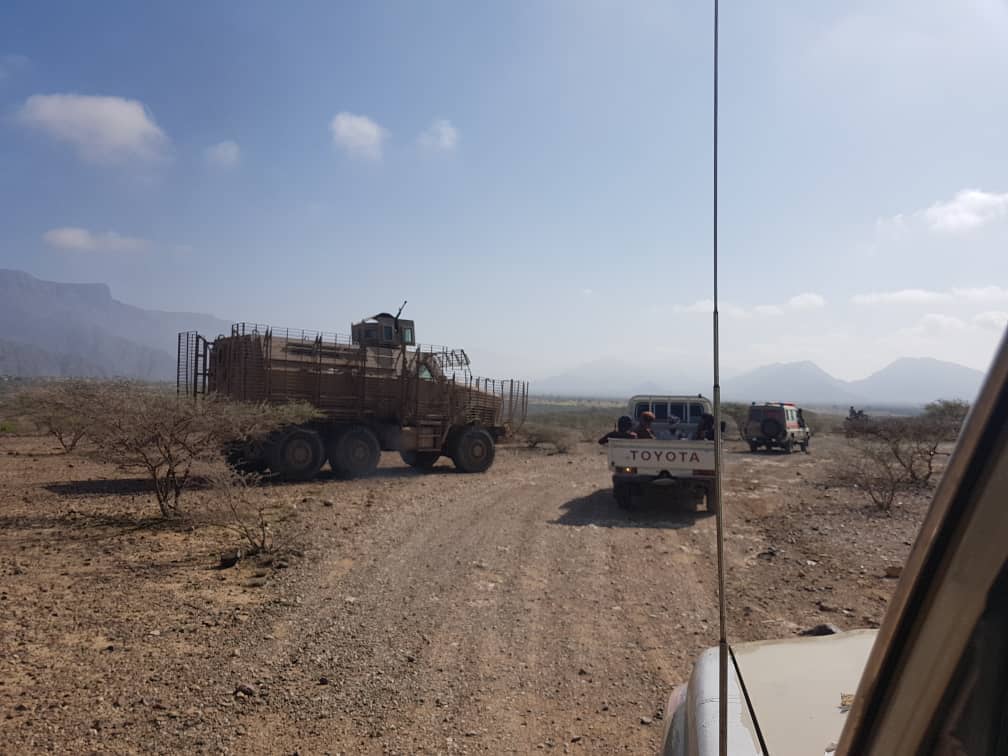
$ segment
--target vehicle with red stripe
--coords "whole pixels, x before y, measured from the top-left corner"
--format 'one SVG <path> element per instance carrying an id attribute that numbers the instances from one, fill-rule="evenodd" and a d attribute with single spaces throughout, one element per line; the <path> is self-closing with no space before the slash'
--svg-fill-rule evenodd
<path id="1" fill-rule="evenodd" d="M 769 402 L 759 403 L 753 402 L 750 407 L 747 420 L 742 430 L 743 439 L 749 443 L 750 452 L 756 452 L 762 447 L 769 451 L 776 448 L 790 454 L 796 446 L 807 453 L 812 432 L 804 418 L 802 409 L 790 402 Z"/>

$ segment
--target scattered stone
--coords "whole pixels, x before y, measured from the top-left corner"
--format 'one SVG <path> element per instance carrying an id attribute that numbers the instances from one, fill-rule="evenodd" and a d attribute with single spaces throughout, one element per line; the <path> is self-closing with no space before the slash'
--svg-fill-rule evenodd
<path id="1" fill-rule="evenodd" d="M 816 605 L 819 610 L 823 612 L 830 613 L 834 613 L 838 611 L 837 608 L 827 604 L 819 600 Z"/>
<path id="2" fill-rule="evenodd" d="M 763 559 L 768 561 L 773 559 L 779 552 L 775 547 L 771 546 L 757 555 L 758 558 Z"/>
<path id="3" fill-rule="evenodd" d="M 885 577 L 891 579 L 895 579 L 900 577 L 902 572 L 902 566 L 895 565 L 885 567 Z"/>
<path id="4" fill-rule="evenodd" d="M 570 743 L 577 743 L 581 741 L 582 737 L 581 735 L 573 735 L 571 739 Z"/>
<path id="5" fill-rule="evenodd" d="M 319 684 L 322 685 L 328 685 L 331 683 L 330 682 L 329 678 L 325 676 L 321 676 L 319 679 Z"/>
<path id="6" fill-rule="evenodd" d="M 218 569 L 227 569 L 235 566 L 242 559 L 242 553 L 239 549 L 231 552 L 227 552 L 221 555 L 219 560 Z"/>
<path id="7" fill-rule="evenodd" d="M 475 737 L 478 735 L 478 731 L 471 730 L 464 733 L 466 737 Z"/>
<path id="8" fill-rule="evenodd" d="M 264 577 L 254 577 L 246 581 L 244 584 L 245 587 L 256 588 L 265 586 L 267 582 L 267 578 L 263 576 Z"/>
<path id="9" fill-rule="evenodd" d="M 640 724 L 645 725 L 651 725 L 653 721 L 651 717 L 642 716 L 640 719 Z"/>
<path id="10" fill-rule="evenodd" d="M 332 500 L 328 499 L 324 499 L 320 502 L 326 507 L 333 507 L 335 503 Z"/>
<path id="11" fill-rule="evenodd" d="M 235 695 L 240 695 L 247 697 L 254 697 L 258 694 L 256 690 L 253 686 L 243 683 L 241 683 L 236 686 Z"/>

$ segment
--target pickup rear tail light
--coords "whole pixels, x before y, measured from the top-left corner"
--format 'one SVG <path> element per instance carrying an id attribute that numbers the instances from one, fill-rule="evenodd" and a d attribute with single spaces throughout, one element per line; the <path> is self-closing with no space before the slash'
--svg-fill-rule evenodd
<path id="1" fill-rule="evenodd" d="M 715 473 L 715 470 L 697 469 L 692 470 L 692 475 L 695 477 L 714 477 Z"/>
<path id="2" fill-rule="evenodd" d="M 617 472 L 625 474 L 637 474 L 637 467 L 633 467 L 625 466 L 617 468 Z"/>

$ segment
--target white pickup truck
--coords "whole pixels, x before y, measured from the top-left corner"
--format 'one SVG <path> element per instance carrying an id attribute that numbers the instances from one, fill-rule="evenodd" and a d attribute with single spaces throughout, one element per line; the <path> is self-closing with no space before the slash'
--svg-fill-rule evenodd
<path id="1" fill-rule="evenodd" d="M 635 494 L 642 494 L 645 486 L 666 487 L 671 492 L 686 492 L 705 497 L 708 511 L 714 511 L 714 498 L 713 494 L 715 463 L 715 445 L 713 441 L 707 441 L 610 438 L 607 445 L 609 468 L 612 475 L 614 496 L 621 507 L 629 507 Z"/>

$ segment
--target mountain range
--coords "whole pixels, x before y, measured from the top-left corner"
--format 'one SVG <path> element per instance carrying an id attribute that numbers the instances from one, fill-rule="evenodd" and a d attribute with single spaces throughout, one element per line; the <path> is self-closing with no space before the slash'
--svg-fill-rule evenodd
<path id="1" fill-rule="evenodd" d="M 984 378 L 983 372 L 954 363 L 928 358 L 900 358 L 866 378 L 850 381 L 838 379 L 810 361 L 770 364 L 743 373 L 722 376 L 722 396 L 727 401 L 792 401 L 812 406 L 885 405 L 921 405 L 940 398 L 973 400 Z M 587 363 L 579 368 L 533 382 L 532 390 L 535 395 L 572 396 L 603 398 L 624 398 L 636 394 L 661 393 L 702 394 L 710 397 L 711 377 L 709 373 L 670 368 L 659 365 L 608 359 Z"/>
<path id="2" fill-rule="evenodd" d="M 229 330 L 230 323 L 208 315 L 150 310 L 126 304 L 112 298 L 109 287 L 104 284 L 71 284 L 43 281 L 23 272 L 0 268 L 0 375 L 28 376 L 129 377 L 147 380 L 169 380 L 175 377 L 177 333 L 181 331 L 196 330 L 212 336 Z"/>
<path id="3" fill-rule="evenodd" d="M 173 380 L 176 370 L 175 344 L 178 332 L 196 330 L 209 337 L 228 332 L 231 323 L 209 315 L 148 310 L 114 300 L 106 284 L 72 284 L 43 281 L 21 271 L 0 270 L 0 375 L 29 376 L 131 377 L 149 380 Z M 953 363 L 927 358 L 902 358 L 862 380 L 846 381 L 833 377 L 812 362 L 775 363 L 736 375 L 723 376 L 723 398 L 736 401 L 794 401 L 809 405 L 888 404 L 920 404 L 940 398 L 974 398 L 983 379 L 983 372 Z M 532 383 L 533 394 L 623 398 L 637 393 L 710 393 L 710 375 L 701 368 L 672 369 L 664 363 L 602 359 Z"/>

